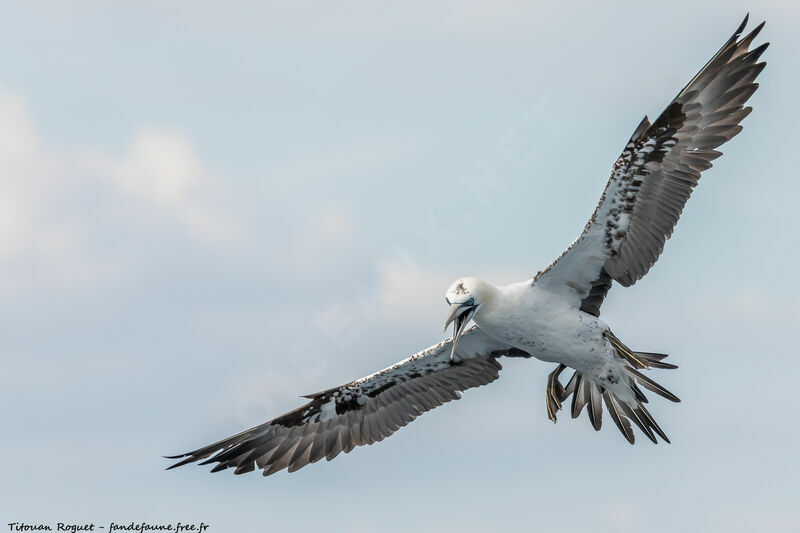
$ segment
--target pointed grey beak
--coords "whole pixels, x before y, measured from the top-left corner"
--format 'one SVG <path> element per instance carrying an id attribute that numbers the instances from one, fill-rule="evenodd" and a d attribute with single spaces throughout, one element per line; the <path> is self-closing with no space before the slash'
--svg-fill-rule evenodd
<path id="1" fill-rule="evenodd" d="M 462 304 L 451 304 L 450 310 L 447 317 L 444 327 L 445 332 L 447 328 L 461 313 L 465 311 Z"/>
<path id="2" fill-rule="evenodd" d="M 471 319 L 474 314 L 477 307 L 470 301 L 463 303 L 452 304 L 444 328 L 446 330 L 450 323 L 454 323 L 454 331 L 451 350 L 451 360 L 453 360 L 457 343 L 467 324 Z"/>

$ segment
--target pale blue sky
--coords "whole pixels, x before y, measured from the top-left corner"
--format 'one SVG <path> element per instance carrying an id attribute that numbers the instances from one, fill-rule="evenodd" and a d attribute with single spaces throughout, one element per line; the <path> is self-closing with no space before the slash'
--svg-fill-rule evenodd
<path id="1" fill-rule="evenodd" d="M 798 238 L 796 147 L 800 6 L 791 2 L 618 2 L 615 8 L 587 2 L 504 2 L 98 2 L 6 3 L 0 9 L 0 349 L 4 369 L 0 385 L 0 521 L 206 521 L 218 532 L 401 530 L 716 531 L 800 531 L 797 412 Z M 506 361 L 502 379 L 420 418 L 383 443 L 289 474 L 235 476 L 192 466 L 165 473 L 162 455 L 186 451 L 255 425 L 300 404 L 298 397 L 377 370 L 443 338 L 444 290 L 457 276 L 474 275 L 499 283 L 518 281 L 546 266 L 583 229 L 623 144 L 646 112 L 652 119 L 728 37 L 748 10 L 755 21 L 768 20 L 760 39 L 772 42 L 746 127 L 704 177 L 657 266 L 633 289 L 614 287 L 601 316 L 632 348 L 669 353 L 680 369 L 657 378 L 684 400 L 678 406 L 654 397 L 651 410 L 674 444 L 629 446 L 612 425 L 595 434 L 587 419 L 547 421 L 542 390 L 551 366 L 535 361 Z M 516 142 L 524 144 L 522 158 L 507 151 Z"/>

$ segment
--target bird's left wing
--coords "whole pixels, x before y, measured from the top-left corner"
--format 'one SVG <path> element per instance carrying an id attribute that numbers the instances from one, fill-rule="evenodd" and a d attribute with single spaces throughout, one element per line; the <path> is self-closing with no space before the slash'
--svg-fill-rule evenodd
<path id="1" fill-rule="evenodd" d="M 211 472 L 234 468 L 236 475 L 262 468 L 265 476 L 286 468 L 291 472 L 324 458 L 330 460 L 342 452 L 348 453 L 357 446 L 374 443 L 382 440 L 423 413 L 449 401 L 459 399 L 461 391 L 487 384 L 498 378 L 501 365 L 496 359 L 501 356 L 530 357 L 527 353 L 498 343 L 474 326 L 462 335 L 455 351 L 455 358 L 451 361 L 451 338 L 420 352 L 383 370 L 344 385 L 306 396 L 310 402 L 271 421 L 205 447 L 168 459 L 182 459 L 170 468 L 201 460 L 203 464 L 218 463 Z"/>
<path id="2" fill-rule="evenodd" d="M 560 295 L 587 313 L 599 316 L 600 306 L 613 281 L 628 287 L 643 277 L 657 260 L 702 172 L 712 166 L 711 161 L 722 155 L 716 149 L 741 131 L 740 123 L 753 108 L 743 106 L 759 85 L 754 81 L 765 65 L 757 61 L 769 44 L 748 50 L 764 23 L 739 40 L 747 22 L 746 17 L 734 34 L 668 106 L 652 125 L 646 116 L 637 128 L 614 166 L 611 177 L 593 215 L 580 236 L 549 268 L 535 276 L 534 285 Z"/>

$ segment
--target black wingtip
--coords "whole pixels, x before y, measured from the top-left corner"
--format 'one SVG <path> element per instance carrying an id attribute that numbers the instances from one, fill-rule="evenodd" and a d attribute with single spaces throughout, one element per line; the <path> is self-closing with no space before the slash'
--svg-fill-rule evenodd
<path id="1" fill-rule="evenodd" d="M 180 462 L 173 464 L 164 469 L 166 470 L 170 470 L 184 465 L 192 461 L 180 461 Z"/>
<path id="2" fill-rule="evenodd" d="M 738 37 L 743 31 L 748 23 L 750 14 L 747 12 L 743 20 L 740 25 L 737 29 L 734 36 Z"/>
<path id="3" fill-rule="evenodd" d="M 752 42 L 759 34 L 765 25 L 765 21 L 763 21 L 758 25 L 749 33 L 743 38 L 741 40 L 739 44 L 743 44 L 744 45 L 749 46 Z"/>
<path id="4" fill-rule="evenodd" d="M 749 52 L 750 56 L 752 55 L 753 61 L 757 61 L 764 52 L 769 46 L 771 42 L 765 42 Z M 766 65 L 766 62 L 761 63 Z"/>
<path id="5" fill-rule="evenodd" d="M 190 454 L 182 454 L 184 455 L 172 456 L 162 456 L 166 459 L 174 460 L 181 459 L 180 461 L 169 466 L 164 470 L 170 470 L 194 462 L 198 458 Z"/>
<path id="6" fill-rule="evenodd" d="M 190 454 L 178 454 L 180 455 L 168 456 L 162 456 L 162 458 L 167 459 L 173 460 L 176 459 L 180 459 Z"/>

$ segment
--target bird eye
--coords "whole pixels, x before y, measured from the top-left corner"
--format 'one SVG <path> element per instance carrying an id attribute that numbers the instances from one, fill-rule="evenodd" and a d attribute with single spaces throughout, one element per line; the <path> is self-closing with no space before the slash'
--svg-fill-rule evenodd
<path id="1" fill-rule="evenodd" d="M 474 304 L 474 297 L 471 297 L 466 301 L 461 305 L 473 306 Z"/>

